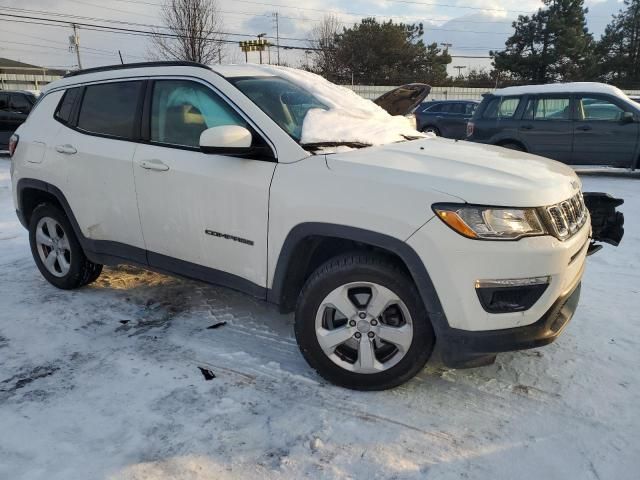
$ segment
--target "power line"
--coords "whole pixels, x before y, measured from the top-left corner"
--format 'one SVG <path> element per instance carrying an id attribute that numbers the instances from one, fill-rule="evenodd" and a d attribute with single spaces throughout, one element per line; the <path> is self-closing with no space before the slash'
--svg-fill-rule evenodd
<path id="1" fill-rule="evenodd" d="M 190 38 L 205 41 L 213 41 L 235 45 L 238 42 L 231 40 L 219 39 L 213 40 L 210 38 L 167 33 L 136 29 L 86 23 L 67 20 L 53 19 L 13 14 L 1 13 L 0 11 L 0 16 L 22 19 L 23 20 L 13 20 L 23 23 L 27 23 L 42 24 L 52 26 L 54 25 L 41 22 L 51 22 L 59 26 L 68 27 L 69 23 L 74 23 L 79 26 L 83 27 L 84 30 L 108 32 L 141 36 L 161 36 L 171 38 Z M 320 50 L 313 47 L 305 47 L 290 45 L 281 45 L 282 48 L 297 50 Z M 245 34 L 231 34 L 248 37 L 253 37 L 253 35 Z M 224 32 L 215 32 L 219 34 Z M 4 20 L 0 18 L 0 21 Z"/>

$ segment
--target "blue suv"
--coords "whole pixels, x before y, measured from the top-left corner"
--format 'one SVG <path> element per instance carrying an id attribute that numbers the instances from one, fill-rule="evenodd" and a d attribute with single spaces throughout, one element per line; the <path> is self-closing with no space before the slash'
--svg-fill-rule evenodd
<path id="1" fill-rule="evenodd" d="M 466 127 L 467 123 L 471 118 L 480 102 L 467 100 L 445 100 L 441 101 L 433 101 L 425 102 L 419 105 L 414 112 L 416 118 L 418 131 L 426 132 L 430 132 L 442 137 L 457 139 L 464 139 L 466 135 Z"/>

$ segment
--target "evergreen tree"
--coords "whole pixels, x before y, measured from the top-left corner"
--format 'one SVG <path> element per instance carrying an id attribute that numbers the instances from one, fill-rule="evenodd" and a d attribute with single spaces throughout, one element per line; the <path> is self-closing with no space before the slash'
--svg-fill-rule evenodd
<path id="1" fill-rule="evenodd" d="M 513 24 L 515 32 L 506 42 L 504 51 L 490 53 L 493 59 L 494 68 L 514 80 L 533 83 L 546 83 L 556 81 L 570 81 L 587 79 L 593 75 L 593 54 L 594 44 L 592 36 L 588 31 L 585 16 L 587 10 L 584 6 L 584 0 L 544 0 L 544 6 L 531 16 L 520 16 Z"/>
<path id="2" fill-rule="evenodd" d="M 383 85 L 397 85 L 410 82 L 441 83 L 447 79 L 446 65 L 452 61 L 447 51 L 440 50 L 436 43 L 426 45 L 421 38 L 424 33 L 423 24 L 411 25 L 391 21 L 380 23 L 373 18 L 366 18 L 351 28 L 346 28 L 336 36 L 334 45 L 335 53 L 332 57 L 336 68 L 327 69 L 318 61 L 313 70 L 339 83 L 361 83 Z"/>
<path id="3" fill-rule="evenodd" d="M 621 9 L 618 14 L 614 16 L 611 22 L 606 28 L 597 48 L 597 52 L 599 60 L 600 78 L 605 81 L 615 83 L 620 86 L 636 86 L 640 84 L 640 0 L 624 0 L 625 8 Z"/>

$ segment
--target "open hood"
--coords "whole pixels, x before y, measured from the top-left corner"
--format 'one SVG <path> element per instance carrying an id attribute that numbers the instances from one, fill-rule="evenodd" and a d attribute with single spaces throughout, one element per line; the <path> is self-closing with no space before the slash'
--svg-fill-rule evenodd
<path id="1" fill-rule="evenodd" d="M 419 83 L 412 83 L 401 86 L 386 93 L 374 100 L 375 103 L 392 115 L 408 115 L 427 97 L 431 89 L 430 85 Z"/>

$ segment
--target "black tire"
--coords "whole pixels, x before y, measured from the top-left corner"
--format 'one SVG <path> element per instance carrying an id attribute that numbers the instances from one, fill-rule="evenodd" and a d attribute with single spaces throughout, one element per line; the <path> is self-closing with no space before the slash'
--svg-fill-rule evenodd
<path id="1" fill-rule="evenodd" d="M 295 317 L 295 335 L 302 354 L 311 367 L 326 380 L 343 387 L 356 390 L 382 390 L 392 388 L 404 383 L 417 374 L 424 366 L 430 357 L 435 343 L 435 335 L 422 301 L 413 282 L 406 272 L 395 262 L 383 256 L 367 253 L 355 253 L 340 255 L 328 261 L 318 268 L 305 283 L 298 300 Z M 325 298 L 335 289 L 353 282 L 373 282 L 389 289 L 405 304 L 411 316 L 413 324 L 413 336 L 410 346 L 400 361 L 386 370 L 375 373 L 356 373 L 341 367 L 329 358 L 322 349 L 318 341 L 315 322 L 316 314 Z"/>
<path id="2" fill-rule="evenodd" d="M 428 125 L 430 126 L 427 126 L 423 127 L 422 132 L 425 133 L 432 132 L 433 134 L 437 136 L 441 136 L 441 132 L 440 131 L 437 127 Z"/>
<path id="3" fill-rule="evenodd" d="M 44 278 L 50 283 L 58 288 L 70 290 L 84 286 L 96 280 L 102 271 L 102 265 L 91 262 L 86 256 L 76 237 L 73 229 L 65 214 L 58 207 L 48 204 L 41 204 L 34 209 L 29 222 L 29 238 L 32 255 L 37 266 Z M 36 240 L 36 230 L 40 220 L 46 217 L 55 220 L 68 240 L 70 254 L 68 272 L 62 276 L 53 275 L 47 268 L 41 259 Z"/>
<path id="4" fill-rule="evenodd" d="M 501 147 L 508 149 L 517 151 L 526 152 L 526 149 L 520 144 L 512 142 L 507 142 L 509 143 L 500 144 Z"/>

